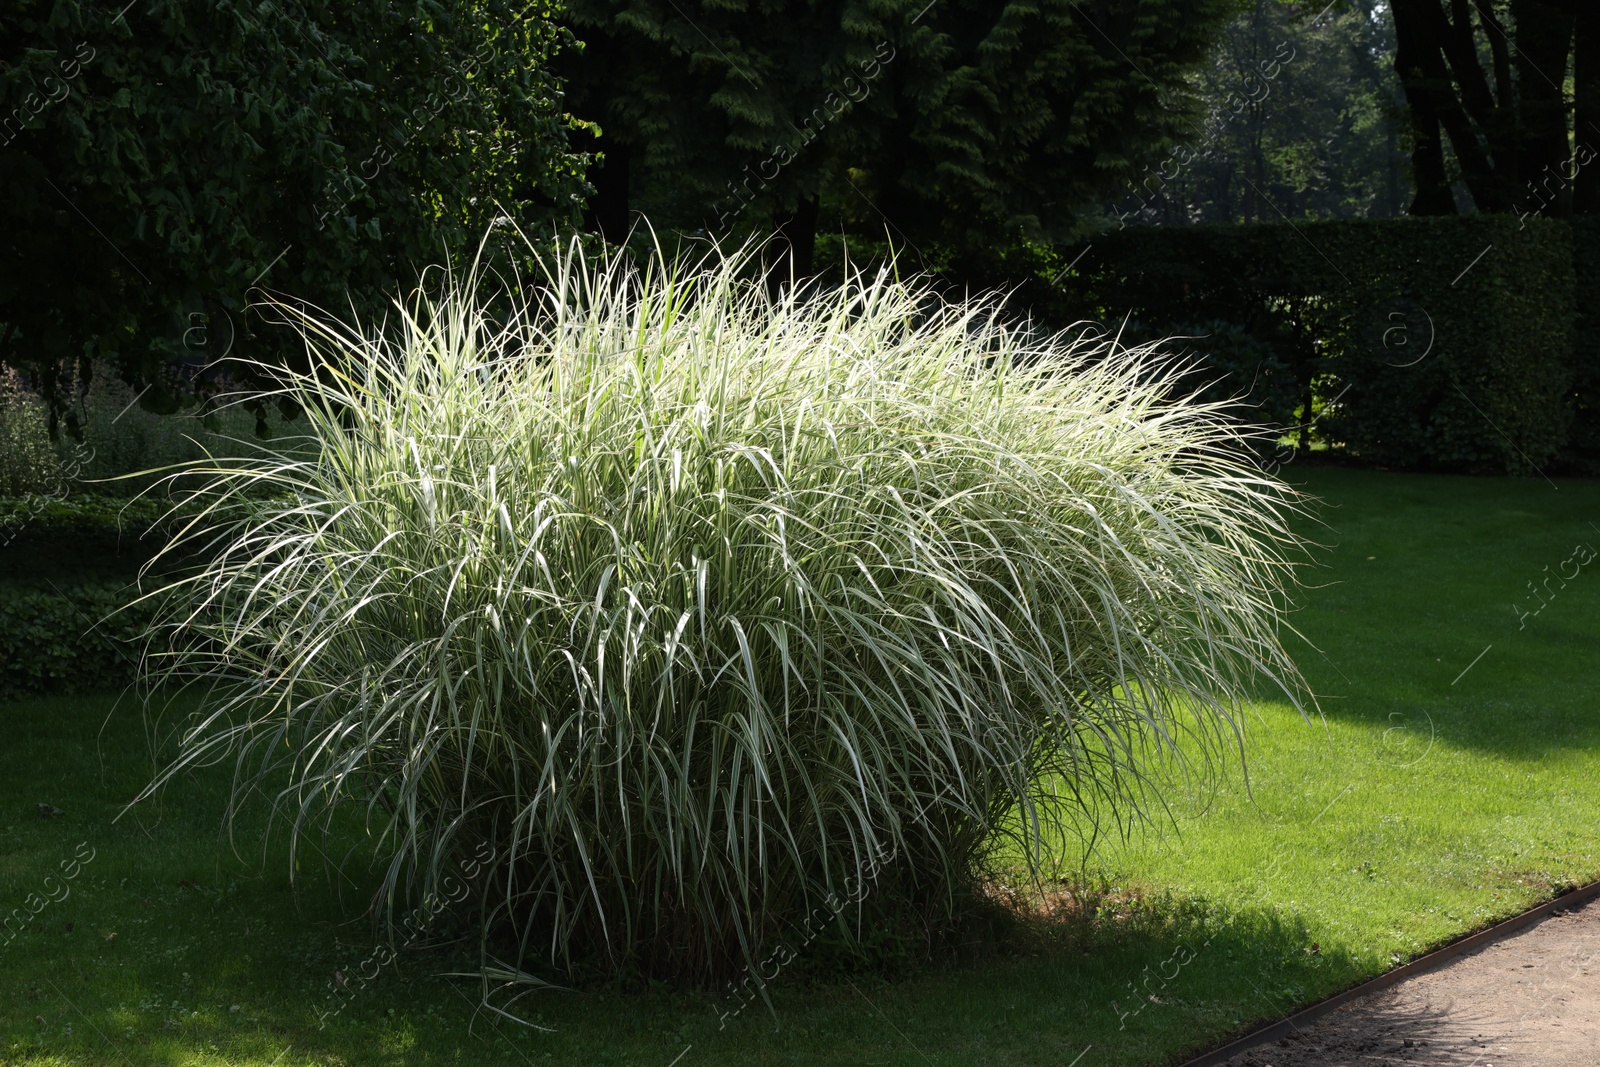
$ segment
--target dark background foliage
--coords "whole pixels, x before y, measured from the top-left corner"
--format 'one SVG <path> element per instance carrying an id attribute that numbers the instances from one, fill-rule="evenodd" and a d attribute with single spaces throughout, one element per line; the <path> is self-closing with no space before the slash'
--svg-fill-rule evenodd
<path id="1" fill-rule="evenodd" d="M 565 148 L 569 126 L 549 64 L 563 37 L 546 8 L 489 0 L 278 0 L 255 5 L 218 0 L 141 0 L 123 12 L 79 3 L 15 0 L 0 17 L 0 264 L 0 361 L 29 370 L 51 394 L 61 367 L 94 356 L 110 357 L 128 380 L 152 385 L 142 402 L 153 410 L 172 410 L 180 401 L 157 371 L 177 359 L 201 366 L 229 354 L 292 359 L 290 336 L 244 311 L 266 289 L 335 309 L 371 305 L 447 255 L 466 256 L 502 209 L 533 228 L 577 217 L 582 157 Z"/>
<path id="2" fill-rule="evenodd" d="M 1315 439 L 1363 462 L 1390 467 L 1532 474 L 1562 456 L 1577 407 L 1573 355 L 1577 309 L 1593 299 L 1576 285 L 1575 261 L 1589 270 L 1588 255 L 1575 260 L 1572 226 L 1561 220 L 1485 216 L 1468 219 L 1345 220 L 1299 224 L 1135 228 L 1099 238 L 1069 279 L 1052 288 L 1037 281 L 1018 297 L 1052 325 L 1097 319 L 1105 330 L 1130 313 L 1139 325 L 1128 341 L 1182 334 L 1203 334 L 1191 347 L 1204 356 L 1221 392 L 1249 397 L 1259 420 L 1299 436 L 1302 449 Z M 1060 269 L 1058 258 L 1038 264 L 1041 279 Z M 1199 328 L 1192 325 L 1208 314 L 1223 321 Z"/>
<path id="3" fill-rule="evenodd" d="M 657 226 L 707 234 L 781 233 L 790 240 L 798 273 L 809 274 L 817 232 L 837 232 L 912 249 L 928 265 L 986 258 L 997 242 L 1061 240 L 1076 231 L 1085 205 L 1127 183 L 1147 156 L 1196 124 L 1202 108 L 1190 76 L 1238 5 L 1237 0 L 1049 0 L 992 4 L 977 0 L 656 4 L 647 0 L 573 0 L 565 14 L 586 48 L 564 54 L 573 113 L 600 124 L 603 159 L 593 172 L 592 223 L 614 241 L 624 238 L 638 210 Z"/>
<path id="4" fill-rule="evenodd" d="M 120 689 L 134 682 L 140 646 L 136 640 L 153 614 L 147 605 L 128 604 L 138 593 L 139 569 L 151 559 L 175 521 L 182 520 L 152 499 L 130 501 L 92 494 L 79 494 L 66 498 L 37 495 L 0 499 L 0 703 L 44 693 L 97 692 Z M 159 574 L 150 574 L 145 589 L 160 581 Z"/>

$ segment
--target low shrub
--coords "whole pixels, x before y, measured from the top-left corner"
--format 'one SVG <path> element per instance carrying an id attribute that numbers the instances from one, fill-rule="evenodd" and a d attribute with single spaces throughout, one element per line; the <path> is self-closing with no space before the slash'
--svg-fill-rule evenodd
<path id="1" fill-rule="evenodd" d="M 113 578 L 127 584 L 154 558 L 175 531 L 198 516 L 196 512 L 149 496 L 130 499 L 87 493 L 60 496 L 39 493 L 0 499 L 0 581 L 43 588 L 47 580 L 71 582 L 84 578 L 97 585 Z M 169 555 L 163 564 L 176 564 L 175 555 Z"/>
<path id="2" fill-rule="evenodd" d="M 155 559 L 172 534 L 198 515 L 151 497 L 127 499 L 91 494 L 56 495 L 36 494 L 0 499 L 0 702 L 28 696 L 121 690 L 137 680 L 140 646 L 136 641 L 152 619 L 151 605 L 137 603 L 139 572 L 145 571 L 145 588 L 158 587 L 174 569 L 192 564 L 176 551 Z"/>
<path id="3" fill-rule="evenodd" d="M 0 583 L 0 703 L 32 696 L 122 690 L 138 679 L 139 639 L 153 617 L 147 605 L 122 610 L 133 596 L 125 582 L 58 584 L 41 590 Z"/>
<path id="4" fill-rule="evenodd" d="M 1008 839 L 1034 858 L 1060 822 L 1134 820 L 1151 808 L 1151 762 L 1187 758 L 1197 773 L 1239 746 L 1241 702 L 1264 674 L 1294 696 L 1299 677 L 1278 639 L 1296 496 L 1252 466 L 1238 426 L 1218 405 L 1170 396 L 1183 371 L 1142 350 L 1027 336 L 1006 327 L 995 302 L 946 303 L 885 271 L 838 289 L 769 295 L 740 256 L 700 264 L 591 262 L 575 250 L 550 260 L 529 303 L 470 278 L 404 305 L 386 333 L 299 319 L 319 373 L 282 378 L 281 395 L 303 411 L 317 448 L 210 463 L 192 492 L 215 530 L 206 566 L 163 599 L 145 664 L 151 684 L 200 682 L 222 692 L 189 726 L 182 755 L 151 788 L 195 761 L 236 757 L 241 791 L 289 780 L 279 798 L 303 830 L 330 805 L 364 807 L 391 862 L 382 900 L 433 890 L 452 861 L 486 840 L 495 847 L 480 913 L 490 948 L 567 975 L 625 972 L 700 981 L 742 973 L 815 913 L 860 938 L 864 898 L 946 910 L 983 856 Z M 874 881 L 861 873 L 868 857 L 887 857 Z"/>
<path id="5" fill-rule="evenodd" d="M 1193 324 L 1177 324 L 1169 345 L 1194 359 L 1193 367 L 1183 383 L 1206 401 L 1236 404 L 1239 420 L 1260 424 L 1281 433 L 1296 424 L 1304 390 L 1294 367 L 1272 343 L 1262 340 L 1241 326 L 1218 319 Z"/>
<path id="6" fill-rule="evenodd" d="M 128 499 L 91 494 L 60 496 L 38 493 L 0 498 L 0 529 L 5 530 L 7 539 L 25 536 L 51 540 L 80 538 L 116 542 L 131 534 L 137 536 L 156 526 L 169 510 L 164 503 L 150 497 Z"/>
<path id="7" fill-rule="evenodd" d="M 143 409 L 141 402 L 149 393 L 126 385 L 105 360 L 91 363 L 86 374 L 75 362 L 52 367 L 55 391 L 68 399 L 52 434 L 50 409 L 38 390 L 13 369 L 0 365 L 0 498 L 35 494 L 59 497 L 73 491 L 132 497 L 151 487 L 158 479 L 140 474 L 201 457 L 222 438 L 244 441 L 254 435 L 257 419 L 238 406 L 200 416 L 202 405 L 188 411 L 160 414 Z M 182 369 L 174 365 L 159 377 L 169 393 L 194 389 Z"/>
<path id="8" fill-rule="evenodd" d="M 38 492 L 58 492 L 63 479 L 61 458 L 51 444 L 48 431 L 49 413 L 44 400 L 27 387 L 17 371 L 0 364 L 0 497 L 9 497 Z"/>

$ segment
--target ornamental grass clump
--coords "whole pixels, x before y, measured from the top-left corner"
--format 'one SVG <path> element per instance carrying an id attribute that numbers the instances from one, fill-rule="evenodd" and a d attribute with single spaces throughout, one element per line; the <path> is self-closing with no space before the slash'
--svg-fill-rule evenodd
<path id="1" fill-rule="evenodd" d="M 705 981 L 738 971 L 815 913 L 849 934 L 874 883 L 913 905 L 948 903 L 987 852 L 1010 839 L 1035 861 L 1064 828 L 1135 818 L 1160 802 L 1147 783 L 1173 756 L 1203 768 L 1239 746 L 1242 702 L 1263 676 L 1293 695 L 1300 683 L 1278 639 L 1294 539 L 1285 523 L 1294 494 L 1261 474 L 1224 410 L 1171 394 L 1184 371 L 1136 351 L 1008 330 L 992 301 L 948 303 L 887 273 L 770 297 L 743 256 L 714 255 L 690 269 L 660 256 L 641 268 L 571 250 L 548 258 L 536 286 L 494 291 L 477 275 L 397 307 L 396 321 L 369 331 L 303 317 L 313 373 L 278 373 L 283 400 L 303 411 L 311 440 L 190 468 L 205 506 L 203 568 L 171 590 L 145 660 L 151 681 L 213 686 L 172 769 L 232 754 L 241 791 L 269 783 L 300 834 L 341 808 L 362 811 L 387 862 L 386 903 L 437 887 L 459 856 L 491 846 L 473 911 L 497 957 L 563 975 L 627 972 Z"/>

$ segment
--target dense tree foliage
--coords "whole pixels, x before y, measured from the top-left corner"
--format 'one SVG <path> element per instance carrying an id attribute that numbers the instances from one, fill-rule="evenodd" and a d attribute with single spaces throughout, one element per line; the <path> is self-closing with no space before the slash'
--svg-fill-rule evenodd
<path id="1" fill-rule="evenodd" d="M 516 9 L 506 0 L 287 0 L 250 6 L 222 0 L 144 0 L 119 12 L 86 4 L 14 0 L 0 17 L 0 188 L 0 360 L 30 368 L 50 387 L 59 366 L 110 356 L 128 378 L 153 384 L 143 401 L 160 409 L 178 402 L 156 371 L 179 358 L 201 363 L 229 354 L 263 356 L 290 336 L 243 312 L 257 286 L 338 307 L 415 282 L 417 267 L 472 250 L 502 206 L 526 222 L 576 216 L 582 160 L 567 147 L 568 125 L 548 63 L 562 36 L 543 8 Z"/>
<path id="2" fill-rule="evenodd" d="M 1145 171 L 1110 209 L 1113 222 L 1248 222 L 1280 219 L 1391 216 L 1404 212 L 1409 183 L 1401 138 L 1404 119 L 1398 104 L 1399 83 L 1391 69 L 1392 25 L 1381 0 L 1335 5 L 1256 0 L 1230 24 L 1196 77 L 1198 92 L 1210 107 L 1200 135 L 1187 140 L 1175 153 Z"/>
<path id="3" fill-rule="evenodd" d="M 802 262 L 818 226 L 895 239 L 904 246 L 953 250 L 955 258 L 994 247 L 997 238 L 1052 241 L 1073 232 L 1083 208 L 1129 180 L 1146 158 L 1196 121 L 1200 110 L 1190 75 L 1239 4 L 1237 0 L 1018 0 L 896 0 L 868 5 L 851 0 L 753 0 L 659 5 L 651 0 L 574 0 L 568 16 L 586 51 L 570 56 L 573 113 L 600 123 L 605 161 L 595 176 L 595 221 L 610 237 L 625 231 L 634 207 L 659 224 L 715 233 L 777 226 L 792 236 Z"/>
<path id="4" fill-rule="evenodd" d="M 813 210 L 828 156 L 811 143 L 820 135 L 837 136 L 841 109 L 859 115 L 902 28 L 917 13 L 909 0 L 864 6 L 851 0 L 741 0 L 660 4 L 651 0 L 568 0 L 562 16 L 583 42 L 583 50 L 569 50 L 559 62 L 573 114 L 599 123 L 601 157 L 592 171 L 591 224 L 614 241 L 626 237 L 639 210 L 654 224 L 721 234 L 759 215 L 763 224 Z M 746 214 L 746 204 L 757 197 L 759 208 Z"/>
<path id="5" fill-rule="evenodd" d="M 1213 0 L 1125 3 L 1021 2 L 996 5 L 973 0 L 941 0 L 906 43 L 906 57 L 889 71 L 894 112 L 871 133 L 887 147 L 846 159 L 851 181 L 871 197 L 873 212 L 854 212 L 861 226 L 887 226 L 911 243 L 948 245 L 973 256 L 1000 238 L 1054 241 L 1075 233 L 1085 207 L 1132 177 L 1158 149 L 1196 127 L 1201 103 L 1190 76 L 1238 4 Z"/>

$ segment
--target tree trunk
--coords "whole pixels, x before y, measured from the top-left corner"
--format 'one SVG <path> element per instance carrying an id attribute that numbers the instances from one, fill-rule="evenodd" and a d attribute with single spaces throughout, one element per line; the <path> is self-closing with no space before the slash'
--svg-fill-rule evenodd
<path id="1" fill-rule="evenodd" d="M 596 191 L 589 204 L 587 229 L 596 230 L 610 243 L 621 244 L 627 240 L 632 223 L 629 197 L 630 147 L 605 137 L 602 141 L 603 160 L 590 167 L 587 178 Z"/>
<path id="2" fill-rule="evenodd" d="M 1582 150 L 1578 155 L 1579 161 L 1590 160 L 1586 165 L 1580 165 L 1576 173 L 1572 209 L 1574 214 L 1600 214 L 1600 5 L 1588 2 L 1577 16 L 1574 53 L 1575 111 L 1574 126 L 1576 143 Z"/>
<path id="3" fill-rule="evenodd" d="M 1396 38 L 1394 68 L 1402 83 L 1411 120 L 1413 137 L 1412 168 L 1416 191 L 1408 213 L 1414 216 L 1454 215 L 1458 213 L 1446 176 L 1441 126 L 1433 93 L 1424 74 L 1424 52 L 1437 51 L 1438 43 L 1429 39 L 1426 20 L 1419 9 L 1434 0 L 1394 0 L 1392 11 Z"/>
<path id="4" fill-rule="evenodd" d="M 1481 68 L 1466 0 L 1451 0 L 1456 20 L 1448 18 L 1439 0 L 1394 0 L 1393 12 L 1396 35 L 1396 71 L 1400 75 L 1413 114 L 1416 142 L 1414 157 L 1419 177 L 1418 201 L 1424 201 L 1424 167 L 1432 172 L 1425 210 L 1413 213 L 1454 214 L 1454 207 L 1445 212 L 1440 191 L 1443 186 L 1442 146 L 1437 169 L 1430 158 L 1441 128 L 1448 137 L 1477 209 L 1484 212 L 1509 212 L 1518 198 L 1517 105 L 1515 100 L 1496 101 Z M 1485 36 L 1496 33 L 1493 21 L 1484 30 Z"/>
<path id="5" fill-rule="evenodd" d="M 816 232 L 820 207 L 819 198 L 815 195 L 801 198 L 795 210 L 780 215 L 775 235 L 769 250 L 766 274 L 769 288 L 775 294 L 791 282 L 802 282 L 813 275 Z"/>
<path id="6" fill-rule="evenodd" d="M 1566 105 L 1561 88 L 1565 80 L 1574 26 L 1573 13 L 1545 0 L 1514 0 L 1512 8 L 1516 30 L 1516 58 L 1520 104 L 1521 134 L 1519 149 L 1520 176 L 1524 186 L 1517 191 L 1522 210 L 1544 203 L 1541 213 L 1561 217 L 1570 215 L 1571 189 L 1567 175 L 1572 154 L 1568 138 Z"/>
<path id="7" fill-rule="evenodd" d="M 1525 194 L 1524 183 L 1532 172 L 1526 169 L 1524 145 L 1527 72 L 1519 68 L 1520 83 L 1513 80 L 1510 35 L 1494 11 L 1493 0 L 1475 0 L 1480 33 L 1489 48 L 1494 74 L 1494 105 L 1480 124 L 1492 162 L 1495 182 L 1502 190 L 1500 195 L 1507 209 L 1512 209 Z M 1473 41 L 1470 16 L 1459 3 L 1459 16 L 1467 41 Z M 1477 59 L 1474 51 L 1473 66 L 1477 71 Z M 1523 62 L 1519 47 L 1518 63 Z M 1561 102 L 1557 92 L 1558 112 Z M 1564 116 L 1560 120 L 1564 132 Z"/>

